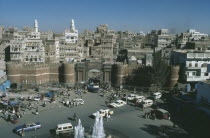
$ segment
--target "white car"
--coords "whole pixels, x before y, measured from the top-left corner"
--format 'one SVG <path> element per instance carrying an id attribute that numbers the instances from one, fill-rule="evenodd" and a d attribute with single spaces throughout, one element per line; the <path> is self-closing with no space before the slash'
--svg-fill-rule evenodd
<path id="1" fill-rule="evenodd" d="M 162 95 L 160 92 L 156 92 L 152 94 L 152 97 L 155 99 L 160 99 Z"/>
<path id="2" fill-rule="evenodd" d="M 100 116 L 105 117 L 105 116 L 108 112 L 108 115 L 109 113 L 108 118 L 111 118 L 110 114 L 111 116 L 113 113 L 114 112 L 109 110 L 111 109 L 104 109 L 106 110 L 101 109 L 100 111 L 99 109 Z M 97 112 L 92 114 L 94 115 L 92 116 L 96 116 Z"/>
<path id="3" fill-rule="evenodd" d="M 110 107 L 114 107 L 115 108 L 120 107 L 126 105 L 126 102 L 121 100 L 117 100 L 116 102 L 110 104 Z"/>
<path id="4" fill-rule="evenodd" d="M 84 100 L 82 99 L 74 99 L 73 102 L 75 102 L 79 105 L 83 105 L 84 104 Z"/>
<path id="5" fill-rule="evenodd" d="M 143 96 L 138 96 L 134 99 L 136 99 L 137 103 L 140 103 L 144 101 L 145 99 L 145 97 Z"/>
<path id="6" fill-rule="evenodd" d="M 139 95 L 134 94 L 130 94 L 127 98 L 127 100 L 133 100 Z"/>
<path id="7" fill-rule="evenodd" d="M 36 96 L 38 97 L 33 97 L 33 100 L 36 101 L 40 101 L 41 99 L 41 97 L 40 97 Z"/>

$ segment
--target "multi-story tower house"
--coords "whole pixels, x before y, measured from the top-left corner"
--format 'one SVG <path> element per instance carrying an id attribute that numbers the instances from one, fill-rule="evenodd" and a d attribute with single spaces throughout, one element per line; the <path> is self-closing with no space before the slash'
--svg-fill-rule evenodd
<path id="1" fill-rule="evenodd" d="M 4 33 L 4 27 L 2 26 L 0 26 L 0 41 L 1 41 L 3 33 Z"/>
<path id="2" fill-rule="evenodd" d="M 78 39 L 78 30 L 75 29 L 75 26 L 73 18 L 71 22 L 70 30 L 66 29 L 65 32 L 65 43 L 68 43 L 66 44 L 71 43 L 77 43 Z"/>
<path id="3" fill-rule="evenodd" d="M 14 34 L 14 40 L 11 40 L 10 43 L 10 53 L 11 61 L 29 62 L 35 62 L 33 63 L 41 62 L 45 62 L 45 51 L 43 43 L 41 39 L 40 38 L 40 33 L 38 30 L 38 22 L 36 19 L 34 25 L 34 30 L 30 31 L 32 32 L 27 32 L 26 34 L 22 34 L 18 32 Z"/>

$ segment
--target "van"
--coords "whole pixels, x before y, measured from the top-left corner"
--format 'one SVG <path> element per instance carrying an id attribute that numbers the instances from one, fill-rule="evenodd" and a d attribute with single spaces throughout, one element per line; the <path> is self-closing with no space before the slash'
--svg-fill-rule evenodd
<path id="1" fill-rule="evenodd" d="M 145 99 L 145 97 L 143 96 L 138 96 L 134 99 L 138 102 L 136 103 L 140 103 L 144 101 Z"/>
<path id="2" fill-rule="evenodd" d="M 65 133 L 69 133 L 73 132 L 73 127 L 71 123 L 66 123 L 62 124 L 58 124 L 55 130 L 56 134 L 56 135 Z"/>
<path id="3" fill-rule="evenodd" d="M 161 98 L 162 94 L 160 92 L 156 92 L 152 94 L 152 97 L 156 100 Z"/>

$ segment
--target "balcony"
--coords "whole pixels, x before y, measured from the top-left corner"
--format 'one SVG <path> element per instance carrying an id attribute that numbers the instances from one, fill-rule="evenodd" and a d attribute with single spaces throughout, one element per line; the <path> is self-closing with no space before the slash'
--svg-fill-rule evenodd
<path id="1" fill-rule="evenodd" d="M 193 82 L 200 81 L 204 81 L 210 78 L 207 76 L 187 76 L 187 82 Z"/>

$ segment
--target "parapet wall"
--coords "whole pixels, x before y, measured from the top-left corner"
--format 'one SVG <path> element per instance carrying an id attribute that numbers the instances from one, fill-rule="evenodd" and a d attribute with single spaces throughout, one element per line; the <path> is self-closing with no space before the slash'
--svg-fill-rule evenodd
<path id="1" fill-rule="evenodd" d="M 75 83 L 75 64 L 71 63 L 64 63 L 63 75 L 64 77 L 64 83 Z"/>
<path id="2" fill-rule="evenodd" d="M 121 63 L 117 63 L 113 65 L 112 73 L 113 75 L 112 74 L 113 78 L 113 83 L 114 83 L 118 86 L 123 84 L 124 82 L 124 78 L 129 75 L 132 75 L 132 73 L 135 69 L 139 67 L 139 65 L 129 65 Z"/>
<path id="3" fill-rule="evenodd" d="M 51 82 L 57 82 L 59 81 L 58 76 L 59 78 L 59 68 L 60 64 L 58 63 L 47 64 L 39 63 L 40 64 L 32 63 L 24 63 L 26 64 L 14 62 L 10 62 L 6 64 L 7 75 L 9 80 L 12 82 L 10 83 L 25 84 L 41 84 Z"/>

